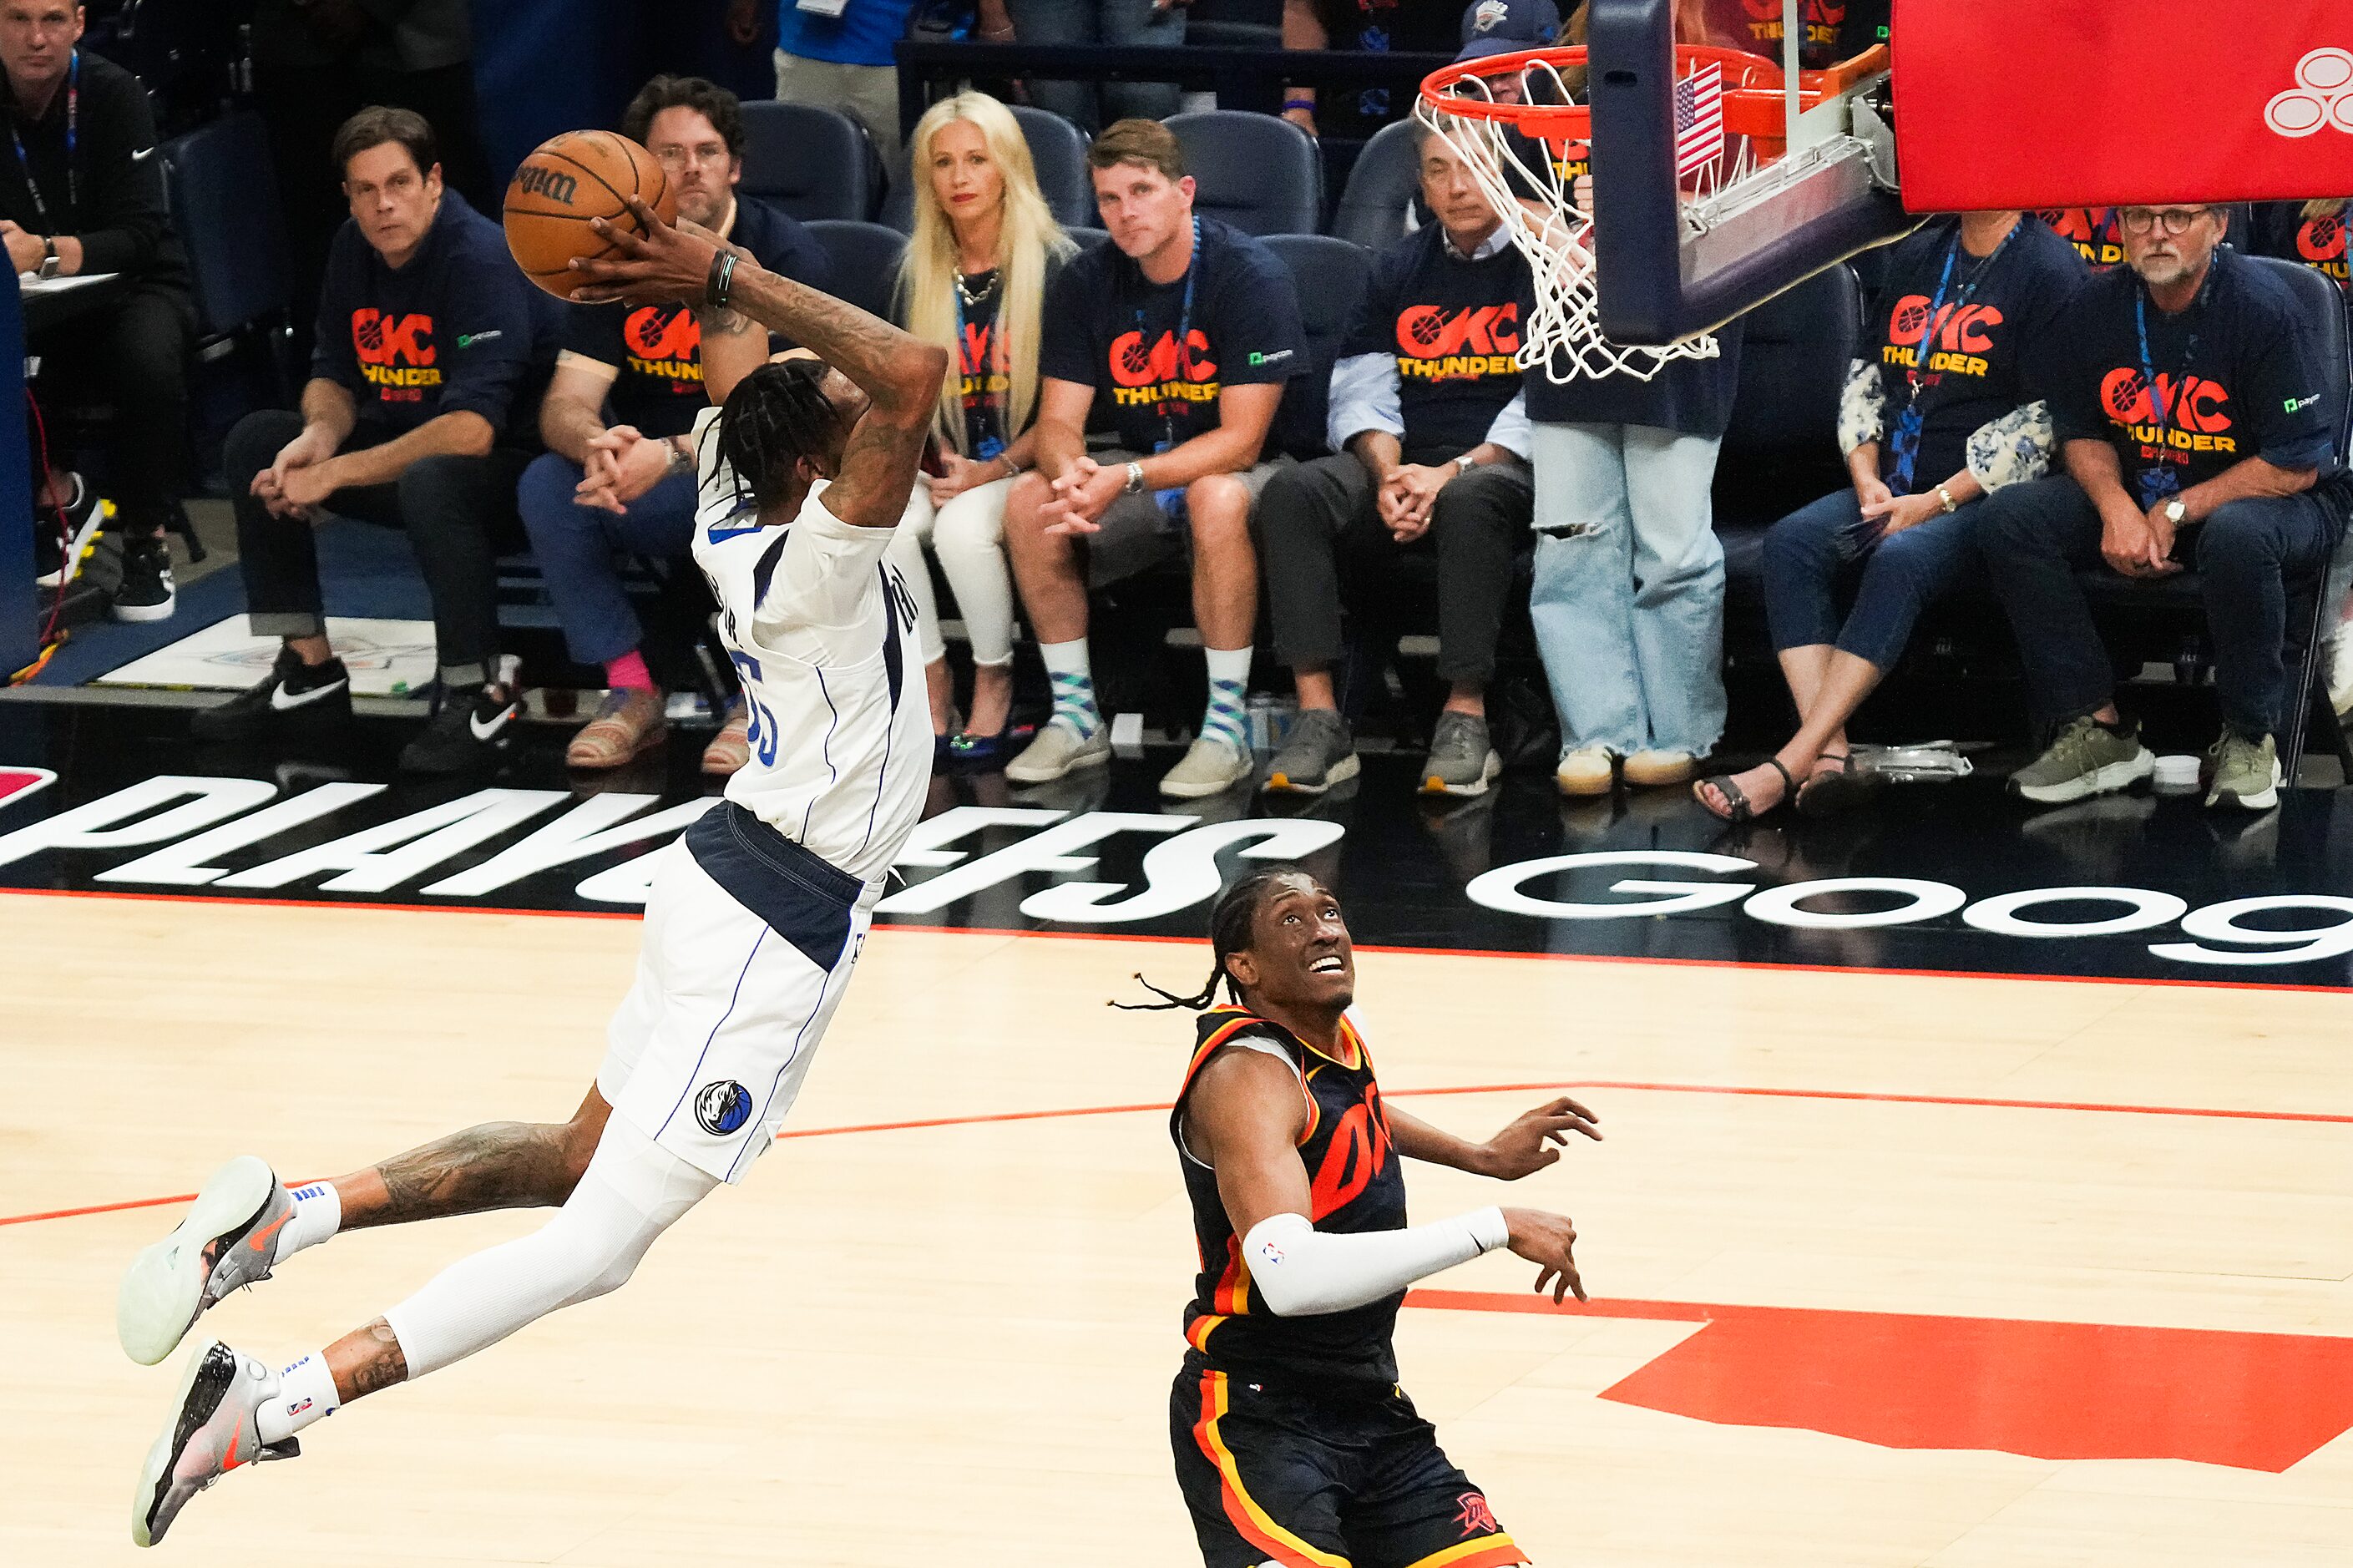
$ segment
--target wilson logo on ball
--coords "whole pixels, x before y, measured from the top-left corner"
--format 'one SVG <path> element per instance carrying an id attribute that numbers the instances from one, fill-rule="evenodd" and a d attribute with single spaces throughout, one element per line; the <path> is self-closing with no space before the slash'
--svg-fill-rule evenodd
<path id="1" fill-rule="evenodd" d="M 514 187 L 520 193 L 540 196 L 567 206 L 573 203 L 577 187 L 576 176 L 557 172 L 541 164 L 528 163 L 519 169 L 514 178 Z"/>

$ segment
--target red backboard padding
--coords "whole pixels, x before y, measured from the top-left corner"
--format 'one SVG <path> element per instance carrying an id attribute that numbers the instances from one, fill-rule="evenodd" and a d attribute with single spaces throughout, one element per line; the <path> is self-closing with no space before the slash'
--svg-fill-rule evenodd
<path id="1" fill-rule="evenodd" d="M 1904 204 L 1913 212 L 2306 198 L 2353 195 L 2353 0 L 1896 0 L 1891 23 L 1895 121 Z"/>

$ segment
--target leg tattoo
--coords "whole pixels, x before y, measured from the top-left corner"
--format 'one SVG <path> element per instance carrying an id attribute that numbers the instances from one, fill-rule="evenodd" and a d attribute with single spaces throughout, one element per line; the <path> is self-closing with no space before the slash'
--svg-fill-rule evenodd
<path id="1" fill-rule="evenodd" d="M 344 1404 L 406 1381 L 408 1372 L 406 1355 L 389 1324 L 382 1318 L 336 1342 L 327 1352 L 328 1366 L 341 1398 Z"/>
<path id="2" fill-rule="evenodd" d="M 334 1183 L 343 1205 L 342 1228 L 348 1230 L 498 1209 L 562 1205 L 578 1176 L 571 1158 L 575 1130 L 571 1125 L 509 1122 L 478 1125 L 394 1157 Z"/>

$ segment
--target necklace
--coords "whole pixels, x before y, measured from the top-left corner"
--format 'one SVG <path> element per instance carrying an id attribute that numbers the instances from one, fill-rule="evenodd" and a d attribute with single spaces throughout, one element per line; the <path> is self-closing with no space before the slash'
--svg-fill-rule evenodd
<path id="1" fill-rule="evenodd" d="M 993 268 L 985 273 L 975 276 L 979 279 L 976 285 L 968 281 L 965 276 L 960 272 L 955 275 L 955 287 L 960 299 L 967 308 L 976 307 L 994 294 L 997 288 L 999 275 L 997 269 Z"/>

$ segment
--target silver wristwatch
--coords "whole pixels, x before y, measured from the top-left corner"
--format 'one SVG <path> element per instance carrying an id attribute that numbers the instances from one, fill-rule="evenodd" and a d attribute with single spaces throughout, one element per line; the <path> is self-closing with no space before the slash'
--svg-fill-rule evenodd
<path id="1" fill-rule="evenodd" d="M 60 275 L 61 260 L 54 237 L 44 237 L 44 257 L 37 268 L 37 276 L 44 279 L 53 279 Z"/>
<path id="2" fill-rule="evenodd" d="M 1125 480 L 1122 494 L 1132 495 L 1142 493 L 1145 487 L 1145 472 L 1140 462 L 1130 460 L 1125 467 Z"/>
<path id="3" fill-rule="evenodd" d="M 2177 527 L 2182 524 L 2186 518 L 2187 512 L 2186 503 L 2178 498 L 2168 501 L 2164 509 L 2164 515 L 2168 522 Z"/>
<path id="4" fill-rule="evenodd" d="M 668 450 L 666 473 L 673 475 L 692 472 L 695 467 L 695 458 L 691 451 L 679 446 L 673 441 L 665 441 Z"/>

